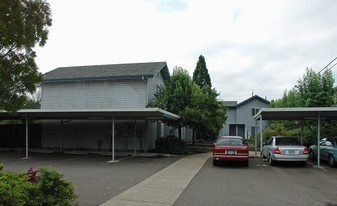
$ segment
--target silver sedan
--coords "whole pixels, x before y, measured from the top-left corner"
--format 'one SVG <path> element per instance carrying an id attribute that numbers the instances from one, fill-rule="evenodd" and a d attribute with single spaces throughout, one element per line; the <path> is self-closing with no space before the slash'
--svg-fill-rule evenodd
<path id="1" fill-rule="evenodd" d="M 267 142 L 263 144 L 262 152 L 264 157 L 268 158 L 268 162 L 272 167 L 278 161 L 294 161 L 299 162 L 304 166 L 306 165 L 308 157 L 308 149 L 300 143 L 299 139 L 295 137 L 281 136 L 272 136 Z"/>

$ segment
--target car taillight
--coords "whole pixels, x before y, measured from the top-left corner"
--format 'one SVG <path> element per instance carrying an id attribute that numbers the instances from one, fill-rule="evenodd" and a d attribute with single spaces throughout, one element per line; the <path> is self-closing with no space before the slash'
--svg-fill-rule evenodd
<path id="1" fill-rule="evenodd" d="M 308 154 L 308 149 L 306 148 L 304 148 L 303 155 L 308 155 L 309 153 Z"/>
<path id="2" fill-rule="evenodd" d="M 215 149 L 214 151 L 213 149 L 213 154 L 221 154 L 225 153 L 225 150 Z"/>
<path id="3" fill-rule="evenodd" d="M 274 150 L 274 154 L 280 154 L 280 151 L 278 147 L 277 146 Z"/>

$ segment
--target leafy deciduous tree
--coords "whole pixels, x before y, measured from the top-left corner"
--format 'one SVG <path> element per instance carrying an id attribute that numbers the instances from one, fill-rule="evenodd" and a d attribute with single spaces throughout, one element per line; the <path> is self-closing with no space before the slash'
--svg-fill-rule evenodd
<path id="1" fill-rule="evenodd" d="M 38 68 L 35 62 L 36 55 L 33 49 L 35 45 L 44 46 L 46 42 L 48 34 L 48 27 L 52 25 L 51 13 L 48 2 L 42 0 L 2 0 L 0 3 L 0 110 L 3 109 L 13 113 L 24 106 L 28 94 L 33 94 L 42 80 L 42 74 L 38 72 Z"/>
<path id="2" fill-rule="evenodd" d="M 149 103 L 148 107 L 158 107 L 164 109 L 180 116 L 185 109 L 190 103 L 191 89 L 192 81 L 187 71 L 180 67 L 175 67 L 171 78 L 171 82 L 166 82 L 164 87 L 160 87 L 158 92 L 155 95 L 154 99 Z M 179 137 L 181 137 L 181 127 L 186 126 L 184 120 L 180 118 L 179 120 L 173 121 L 168 121 L 168 124 L 173 127 L 179 129 Z"/>
<path id="3" fill-rule="evenodd" d="M 193 131 L 193 136 L 192 143 L 194 144 L 196 133 L 203 134 L 205 139 L 212 139 L 217 136 L 220 130 L 227 119 L 226 114 L 227 109 L 217 98 L 219 94 L 217 93 L 215 89 L 210 89 L 208 85 L 200 89 L 197 84 L 193 84 L 192 89 L 191 100 L 191 104 L 187 107 L 183 113 L 181 118 L 183 118 L 186 123 Z"/>
<path id="4" fill-rule="evenodd" d="M 317 73 L 311 69 L 307 68 L 306 72 L 303 76 L 303 79 L 298 80 L 297 86 L 296 84 L 293 89 L 289 91 L 285 91 L 282 98 L 271 102 L 270 107 L 330 107 L 335 106 L 336 102 L 336 88 L 333 87 L 334 81 L 333 75 L 330 69 L 326 70 L 323 74 Z M 317 123 L 310 121 L 273 121 L 268 125 L 269 129 L 265 132 L 273 133 L 277 133 L 276 128 L 283 128 L 284 135 L 300 135 L 300 130 L 299 125 L 303 124 L 305 136 L 304 137 L 304 143 L 308 145 L 315 143 L 315 137 L 317 133 L 316 129 L 312 125 Z M 337 129 L 335 121 L 330 121 L 328 122 L 323 122 L 321 128 L 321 132 L 322 136 L 331 135 L 336 135 Z"/>
<path id="5" fill-rule="evenodd" d="M 172 76 L 172 82 L 166 82 L 165 87 L 160 87 L 159 91 L 155 94 L 155 98 L 150 102 L 148 106 L 153 107 L 159 107 L 176 114 L 180 116 L 180 119 L 176 121 L 168 121 L 168 124 L 175 128 L 179 128 L 179 137 L 181 137 L 180 127 L 188 126 L 195 131 L 201 132 L 205 135 L 212 137 L 216 136 L 221 128 L 226 119 L 226 109 L 221 102 L 217 98 L 219 94 L 213 89 L 211 89 L 209 85 L 205 85 L 202 89 L 197 84 L 193 83 L 187 71 L 180 67 L 175 67 Z"/>

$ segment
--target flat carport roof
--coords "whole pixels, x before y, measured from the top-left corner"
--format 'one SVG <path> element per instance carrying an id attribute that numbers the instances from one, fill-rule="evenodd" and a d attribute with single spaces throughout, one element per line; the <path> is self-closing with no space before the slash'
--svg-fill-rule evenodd
<path id="1" fill-rule="evenodd" d="M 137 108 L 135 109 L 26 109 L 20 110 L 14 114 L 10 114 L 6 112 L 0 112 L 0 120 L 17 119 L 24 119 L 28 118 L 29 120 L 34 119 L 38 120 L 47 119 L 107 119 L 111 119 L 114 114 L 115 119 L 136 119 L 159 120 L 163 120 L 168 119 L 175 120 L 179 119 L 179 116 L 159 108 Z"/>
<path id="2" fill-rule="evenodd" d="M 254 121 L 260 120 L 260 140 L 261 164 L 262 162 L 262 120 L 317 120 L 318 130 L 317 138 L 318 152 L 318 160 L 317 162 L 318 168 L 320 163 L 320 147 L 319 143 L 320 139 L 320 120 L 337 120 L 337 107 L 313 107 L 307 108 L 299 107 L 297 108 L 262 108 L 254 117 Z M 255 137 L 256 139 L 256 134 Z"/>
<path id="3" fill-rule="evenodd" d="M 337 107 L 316 107 L 306 108 L 300 107 L 298 108 L 262 108 L 254 117 L 255 120 L 259 119 L 259 115 L 263 116 L 263 120 L 317 120 L 319 114 L 321 119 L 324 120 L 336 120 L 337 118 Z"/>
<path id="4" fill-rule="evenodd" d="M 9 114 L 8 112 L 0 111 L 0 120 L 22 119 L 26 121 L 26 159 L 28 159 L 28 120 L 58 119 L 60 119 L 62 124 L 62 119 L 88 119 L 93 121 L 96 120 L 106 119 L 111 120 L 112 126 L 111 130 L 112 134 L 112 162 L 116 161 L 115 160 L 114 142 L 115 136 L 115 120 L 127 120 L 131 119 L 136 120 L 176 120 L 180 118 L 179 116 L 159 108 L 137 108 L 133 109 L 25 109 L 17 111 L 17 113 L 13 114 Z M 135 139 L 136 137 L 136 131 L 135 133 Z M 135 151 L 136 153 L 136 146 Z"/>

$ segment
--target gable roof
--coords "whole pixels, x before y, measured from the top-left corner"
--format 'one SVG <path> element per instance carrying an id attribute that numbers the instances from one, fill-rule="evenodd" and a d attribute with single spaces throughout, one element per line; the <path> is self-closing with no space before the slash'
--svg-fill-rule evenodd
<path id="1" fill-rule="evenodd" d="M 237 103 L 237 101 L 223 101 L 224 106 L 227 107 L 236 107 Z"/>
<path id="2" fill-rule="evenodd" d="M 164 80 L 170 81 L 171 79 L 169 71 L 166 62 L 151 62 L 149 63 L 138 63 L 120 64 L 100 65 L 82 66 L 64 67 L 60 67 L 53 70 L 45 74 L 43 82 L 57 82 L 72 81 L 95 80 L 118 79 L 136 79 L 153 77 L 162 71 L 162 73 Z"/>
<path id="3" fill-rule="evenodd" d="M 247 103 L 248 102 L 254 100 L 252 99 L 257 99 L 261 101 L 267 103 L 265 104 L 269 104 L 271 103 L 267 100 L 257 95 L 255 95 L 245 100 L 238 104 L 237 103 L 237 107 L 238 107 Z"/>

